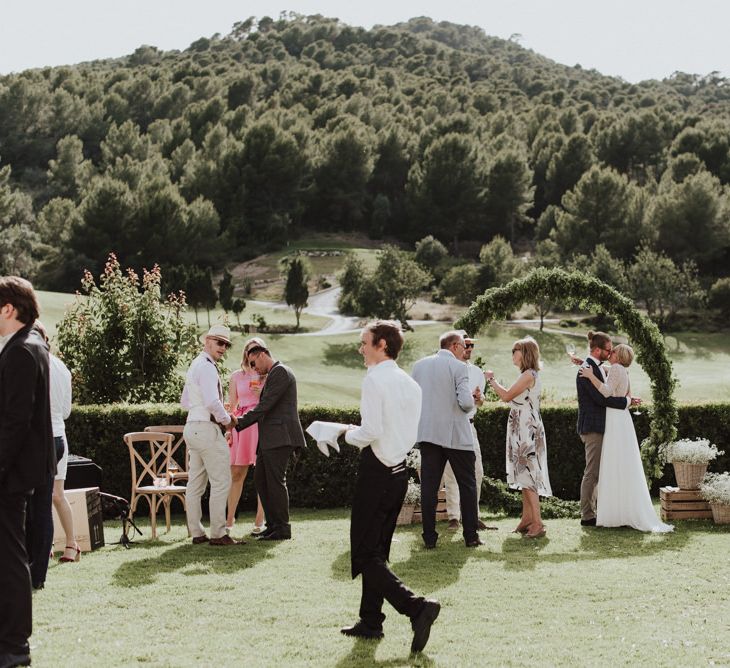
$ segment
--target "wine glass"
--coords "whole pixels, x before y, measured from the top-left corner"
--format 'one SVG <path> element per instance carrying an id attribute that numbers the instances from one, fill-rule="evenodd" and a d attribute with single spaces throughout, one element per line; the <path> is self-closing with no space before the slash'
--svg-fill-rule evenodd
<path id="1" fill-rule="evenodd" d="M 572 360 L 575 355 L 576 351 L 576 346 L 572 343 L 566 343 L 565 346 L 566 353 L 568 354 L 571 359 L 571 365 L 574 365 L 573 364 Z"/>
<path id="2" fill-rule="evenodd" d="M 638 416 L 642 415 L 642 414 L 639 409 L 639 404 L 636 404 L 634 409 L 632 412 L 632 413 L 634 416 Z"/>

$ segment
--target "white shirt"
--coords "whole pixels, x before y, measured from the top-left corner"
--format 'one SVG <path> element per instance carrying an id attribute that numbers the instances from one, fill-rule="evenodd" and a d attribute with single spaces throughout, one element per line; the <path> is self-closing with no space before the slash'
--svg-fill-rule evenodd
<path id="1" fill-rule="evenodd" d="M 392 360 L 388 359 L 369 368 L 362 385 L 361 408 L 361 426 L 346 432 L 345 437 L 346 442 L 361 449 L 371 445 L 374 455 L 385 465 L 391 467 L 403 462 L 416 442 L 421 409 L 421 390 L 418 384 Z"/>
<path id="2" fill-rule="evenodd" d="M 187 422 L 200 421 L 209 421 L 211 414 L 219 424 L 226 425 L 230 423 L 230 417 L 222 402 L 222 390 L 216 365 L 211 356 L 203 350 L 192 362 L 187 372 L 185 385 L 181 399 L 181 406 L 188 410 Z"/>
<path id="3" fill-rule="evenodd" d="M 53 354 L 49 354 L 49 374 L 50 396 L 50 406 L 53 437 L 65 436 L 65 427 L 64 420 L 70 416 L 72 402 L 72 376 L 65 364 Z"/>
<path id="4" fill-rule="evenodd" d="M 469 387 L 472 393 L 478 386 L 483 397 L 486 384 L 486 380 L 483 373 L 480 368 L 470 362 L 466 362 Z M 476 413 L 477 408 L 476 404 L 467 414 L 468 419 L 472 419 Z"/>

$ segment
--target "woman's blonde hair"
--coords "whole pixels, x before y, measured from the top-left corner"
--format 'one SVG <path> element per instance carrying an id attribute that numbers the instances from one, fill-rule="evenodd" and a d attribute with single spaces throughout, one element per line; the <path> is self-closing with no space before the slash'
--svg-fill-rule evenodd
<path id="1" fill-rule="evenodd" d="M 532 336 L 528 336 L 516 341 L 513 345 L 513 350 L 520 350 L 522 353 L 520 368 L 522 372 L 529 369 L 540 371 L 541 367 L 540 352 L 537 341 Z"/>
<path id="2" fill-rule="evenodd" d="M 625 367 L 629 367 L 633 361 L 634 357 L 634 353 L 632 348 L 626 344 L 619 344 L 612 349 L 616 354 L 618 363 Z"/>
<path id="3" fill-rule="evenodd" d="M 245 368 L 246 359 L 248 350 L 254 346 L 258 346 L 262 348 L 267 349 L 265 342 L 261 338 L 257 337 L 252 337 L 245 342 L 242 354 L 241 362 L 241 366 Z"/>

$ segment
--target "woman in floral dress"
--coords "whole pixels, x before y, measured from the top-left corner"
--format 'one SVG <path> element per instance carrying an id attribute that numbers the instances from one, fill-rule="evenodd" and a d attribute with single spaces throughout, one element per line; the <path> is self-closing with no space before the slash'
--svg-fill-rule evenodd
<path id="1" fill-rule="evenodd" d="M 548 473 L 545 432 L 540 413 L 539 399 L 541 388 L 539 372 L 541 366 L 539 346 L 535 340 L 529 336 L 515 342 L 512 349 L 512 362 L 522 373 L 511 387 L 506 388 L 496 381 L 492 370 L 484 372 L 486 379 L 502 401 L 509 403 L 511 408 L 508 421 L 506 444 L 506 459 L 507 481 L 511 488 L 522 491 L 522 518 L 514 531 L 531 539 L 545 536 L 546 530 L 541 518 L 539 496 L 552 496 Z"/>

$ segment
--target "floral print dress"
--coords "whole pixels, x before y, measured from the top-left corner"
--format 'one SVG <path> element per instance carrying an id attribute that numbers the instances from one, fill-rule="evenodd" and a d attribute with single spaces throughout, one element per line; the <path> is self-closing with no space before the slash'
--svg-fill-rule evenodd
<path id="1" fill-rule="evenodd" d="M 538 372 L 531 370 L 535 381 L 533 387 L 528 388 L 509 402 L 511 408 L 508 421 L 506 444 L 506 459 L 507 481 L 511 488 L 520 490 L 525 489 L 535 491 L 541 496 L 552 496 L 548 473 L 545 431 L 540 413 L 539 397 L 541 390 L 541 383 Z"/>

